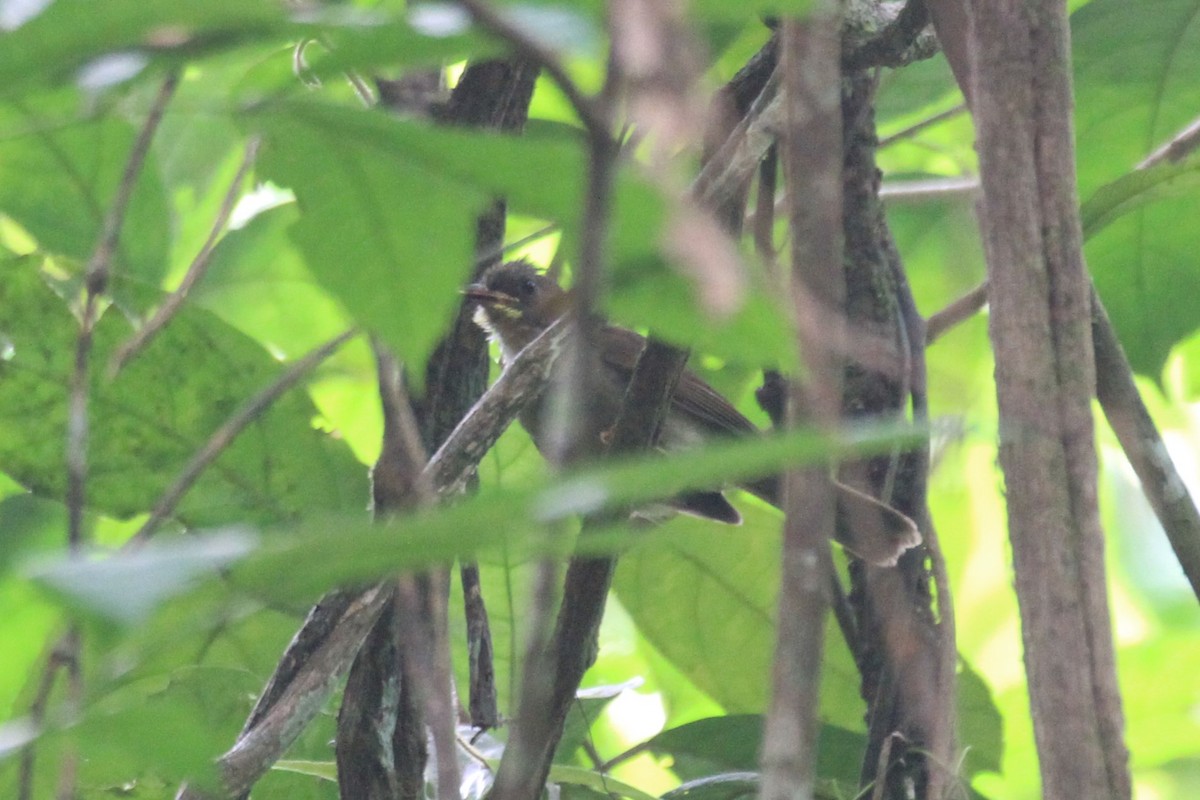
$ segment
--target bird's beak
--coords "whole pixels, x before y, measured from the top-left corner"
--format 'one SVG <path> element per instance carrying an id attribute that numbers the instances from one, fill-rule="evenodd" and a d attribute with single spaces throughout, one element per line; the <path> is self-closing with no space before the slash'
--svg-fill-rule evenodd
<path id="1" fill-rule="evenodd" d="M 482 283 L 473 283 L 463 289 L 461 293 L 468 298 L 490 306 L 513 306 L 517 300 L 506 293 L 490 290 Z"/>

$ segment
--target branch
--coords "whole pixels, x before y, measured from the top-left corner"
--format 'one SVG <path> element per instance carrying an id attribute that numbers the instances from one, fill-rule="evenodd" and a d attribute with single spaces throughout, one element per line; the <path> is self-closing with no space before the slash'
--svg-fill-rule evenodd
<path id="1" fill-rule="evenodd" d="M 1186 159 L 1189 155 L 1200 147 L 1200 116 L 1186 126 L 1168 142 L 1154 152 L 1138 165 L 1137 169 L 1146 169 L 1164 162 L 1179 163 Z"/>
<path id="2" fill-rule="evenodd" d="M 848 72 L 879 67 L 900 67 L 921 59 L 932 57 L 938 50 L 936 38 L 930 35 L 922 39 L 922 34 L 929 24 L 930 19 L 924 0 L 908 0 L 900 11 L 874 36 L 856 48 L 842 55 L 842 65 Z M 867 7 L 873 9 L 880 8 L 873 4 Z"/>
<path id="3" fill-rule="evenodd" d="M 927 347 L 951 329 L 975 315 L 988 303 L 988 283 L 985 279 L 981 284 L 955 300 L 939 311 L 930 316 L 925 322 L 925 343 Z"/>
<path id="4" fill-rule="evenodd" d="M 840 43 L 840 4 L 835 0 L 818 0 L 803 21 L 785 20 L 781 34 L 783 87 L 781 97 L 784 125 L 780 151 L 790 203 L 791 289 L 797 320 L 813 306 L 840 312 L 846 292 L 842 261 L 842 155 Z M 819 687 L 829 575 L 832 568 L 828 543 L 835 532 L 836 502 L 833 483 L 824 469 L 791 469 L 784 474 L 784 528 L 776 644 L 773 662 L 771 702 L 765 720 L 761 758 L 763 777 L 760 795 L 763 800 L 812 798 L 815 786 Z M 812 424 L 829 427 L 837 423 L 841 392 L 840 346 L 813 338 L 810 327 L 796 324 L 797 343 L 806 360 L 805 384 L 791 384 L 787 422 L 794 427 L 804 416 Z"/>
<path id="5" fill-rule="evenodd" d="M 104 219 L 99 240 L 86 266 L 84 280 L 85 298 L 80 331 L 77 341 L 70 391 L 66 450 L 67 456 L 67 481 L 68 535 L 71 549 L 78 549 L 82 543 L 83 511 L 86 501 L 88 417 L 90 360 L 94 329 L 100 313 L 100 297 L 107 289 L 112 269 L 112 259 L 117 247 L 125 216 L 153 137 L 178 83 L 178 73 L 171 73 L 164 80 L 129 155 L 114 199 Z"/>
<path id="6" fill-rule="evenodd" d="M 472 408 L 429 461 L 425 469 L 429 481 L 442 496 L 461 491 L 483 457 L 492 448 L 526 403 L 546 390 L 552 367 L 564 348 L 564 341 L 567 334 L 567 321 L 559 319 L 529 344 L 510 362 L 497 380 Z"/>
<path id="7" fill-rule="evenodd" d="M 95 327 L 101 312 L 101 297 L 106 292 L 112 272 L 112 260 L 117 248 L 126 213 L 152 141 L 166 108 L 178 84 L 178 73 L 172 72 L 164 79 L 128 157 L 114 198 L 102 223 L 100 237 L 84 270 L 84 307 L 76 344 L 68 400 L 68 415 L 65 447 L 67 482 L 65 502 L 68 514 L 68 546 L 76 554 L 83 546 L 84 534 L 83 528 L 88 464 L 90 365 Z M 77 625 L 72 625 L 63 643 L 68 673 L 67 707 L 77 711 L 83 707 L 82 670 L 79 663 L 81 634 Z M 69 748 L 61 761 L 58 791 L 61 796 L 73 796 L 76 792 L 77 752 Z M 25 757 L 32 770 L 33 750 L 27 748 Z"/>
<path id="8" fill-rule="evenodd" d="M 307 724 L 321 709 L 391 596 L 391 591 L 381 585 L 367 590 L 353 599 L 325 639 L 304 661 L 298 673 L 279 694 L 275 703 L 237 742 L 218 762 L 225 796 L 238 796 L 247 791 L 278 759 Z M 209 795 L 185 785 L 177 796 L 178 800 L 201 800 Z"/>
<path id="9" fill-rule="evenodd" d="M 1161 524 L 1196 597 L 1200 600 L 1200 513 L 1184 481 L 1177 471 L 1164 441 L 1148 411 L 1133 378 L 1133 373 L 1101 301 L 1093 286 L 1092 293 L 1092 332 L 1096 369 L 1096 395 L 1112 428 L 1141 484 L 1143 491 Z"/>
<path id="10" fill-rule="evenodd" d="M 109 375 L 114 375 L 142 350 L 173 317 L 181 307 L 191 289 L 199 282 L 206 272 L 216 245 L 225 229 L 234 207 L 240 196 L 243 181 L 253 165 L 260 143 L 258 138 L 254 137 L 247 144 L 242 162 L 222 202 L 207 239 L 189 267 L 180 285 L 168 295 L 152 317 L 114 354 L 109 363 Z"/>

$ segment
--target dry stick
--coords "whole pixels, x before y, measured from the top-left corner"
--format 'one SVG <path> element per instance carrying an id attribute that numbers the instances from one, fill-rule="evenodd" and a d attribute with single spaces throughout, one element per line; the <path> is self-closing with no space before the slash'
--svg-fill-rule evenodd
<path id="1" fill-rule="evenodd" d="M 542 392 L 548 384 L 550 371 L 563 349 L 568 328 L 566 319 L 559 319 L 545 330 L 510 362 L 497 380 L 486 392 L 446 439 L 425 468 L 431 483 L 441 495 L 458 493 L 474 472 L 477 464 L 495 444 L 504 431 L 528 401 Z"/>
<path id="2" fill-rule="evenodd" d="M 67 495 L 69 544 L 76 551 L 82 543 L 82 525 L 87 467 L 88 412 L 90 361 L 94 329 L 99 316 L 100 297 L 107 289 L 112 270 L 112 259 L 116 251 L 126 212 L 154 135 L 178 83 L 178 73 L 171 73 L 163 82 L 127 160 L 115 198 L 103 222 L 100 238 L 85 268 L 85 304 L 76 348 L 69 403 L 67 442 Z"/>
<path id="3" fill-rule="evenodd" d="M 178 503 L 207 467 L 218 458 L 240 433 L 282 395 L 358 333 L 355 329 L 350 329 L 313 350 L 295 362 L 270 385 L 248 400 L 217 430 L 185 466 L 177 479 L 162 495 L 147 519 L 130 540 L 130 546 L 138 546 L 150 538 L 165 519 L 173 513 Z"/>
<path id="4" fill-rule="evenodd" d="M 67 667 L 74 657 L 69 633 L 64 635 L 54 644 L 43 668 L 36 693 L 29 710 L 29 720 L 35 731 L 40 729 L 58 669 Z M 31 745 L 22 750 L 18 783 L 18 800 L 31 800 L 33 787 L 34 775 L 35 748 Z"/>
<path id="5" fill-rule="evenodd" d="M 878 149 L 884 148 L 903 140 L 911 138 L 930 127 L 963 114 L 968 110 L 965 103 L 961 103 L 951 108 L 940 112 L 880 140 L 878 144 Z"/>
<path id="6" fill-rule="evenodd" d="M 980 311 L 987 303 L 988 283 L 985 281 L 928 318 L 925 325 L 925 344 L 930 345 L 949 330 L 970 318 Z"/>
<path id="7" fill-rule="evenodd" d="M 692 194 L 702 207 L 715 207 L 721 198 L 731 196 L 752 176 L 779 133 L 783 109 L 777 90 L 779 78 L 776 70 L 741 122 L 701 171 L 693 183 Z"/>
<path id="8" fill-rule="evenodd" d="M 841 244 L 842 140 L 840 105 L 840 5 L 834 0 L 818 0 L 804 22 L 784 21 L 781 36 L 782 107 L 785 124 L 780 152 L 791 201 L 790 215 L 792 287 L 799 315 L 811 304 L 841 309 L 845 292 Z M 829 542 L 834 534 L 836 501 L 832 482 L 822 468 L 789 470 L 785 475 L 785 516 L 777 633 L 772 679 L 772 698 L 765 720 L 761 761 L 764 774 L 760 794 L 763 800 L 812 798 L 815 784 L 819 686 L 830 563 Z M 825 426 L 837 425 L 842 369 L 835 356 L 842 348 L 812 339 L 806 326 L 796 325 L 800 346 L 806 357 L 806 384 L 790 387 L 789 423 L 795 426 L 803 414 L 810 423 Z M 793 190 L 803 182 L 808 190 L 802 193 Z"/>
<path id="9" fill-rule="evenodd" d="M 247 143 L 242 162 L 222 202 L 207 238 L 187 270 L 181 284 L 168 295 L 152 317 L 114 354 L 109 365 L 109 375 L 114 375 L 142 350 L 168 323 L 181 307 L 191 289 L 203 278 L 211 261 L 211 257 L 217 243 L 224 231 L 241 192 L 244 180 L 254 163 L 260 144 L 259 137 L 254 137 Z"/>

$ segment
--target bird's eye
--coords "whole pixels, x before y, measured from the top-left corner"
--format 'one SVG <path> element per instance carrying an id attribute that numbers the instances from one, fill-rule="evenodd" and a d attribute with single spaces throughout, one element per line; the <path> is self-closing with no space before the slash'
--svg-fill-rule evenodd
<path id="1" fill-rule="evenodd" d="M 537 285 L 533 279 L 526 279 L 521 283 L 520 290 L 522 296 L 527 298 L 531 297 L 536 293 Z"/>

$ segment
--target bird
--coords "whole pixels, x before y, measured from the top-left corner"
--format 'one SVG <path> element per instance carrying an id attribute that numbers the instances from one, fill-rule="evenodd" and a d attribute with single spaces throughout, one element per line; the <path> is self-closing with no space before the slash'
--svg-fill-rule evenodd
<path id="1" fill-rule="evenodd" d="M 524 260 L 514 260 L 493 267 L 463 292 L 476 305 L 474 320 L 498 346 L 502 363 L 506 366 L 525 347 L 571 308 L 571 296 L 556 280 Z M 867 494 L 830 478 L 835 484 L 837 503 L 836 537 L 839 542 L 854 555 L 876 566 L 894 566 L 901 554 L 922 542 L 914 520 Z M 657 440 L 659 450 L 677 452 L 719 437 L 761 435 L 761 431 L 725 398 L 691 370 L 683 370 Z M 583 431 L 583 436 L 606 437 L 616 422 L 634 367 L 647 339 L 634 331 L 611 325 L 599 327 L 597 362 L 585 371 L 590 380 L 582 395 L 587 406 L 583 411 L 590 426 Z M 666 501 L 673 509 L 726 524 L 739 524 L 742 516 L 719 489 L 684 492 Z M 547 398 L 546 393 L 527 402 L 517 417 L 539 451 L 546 455 L 549 442 Z M 778 475 L 742 482 L 741 488 L 780 508 L 781 487 Z"/>

